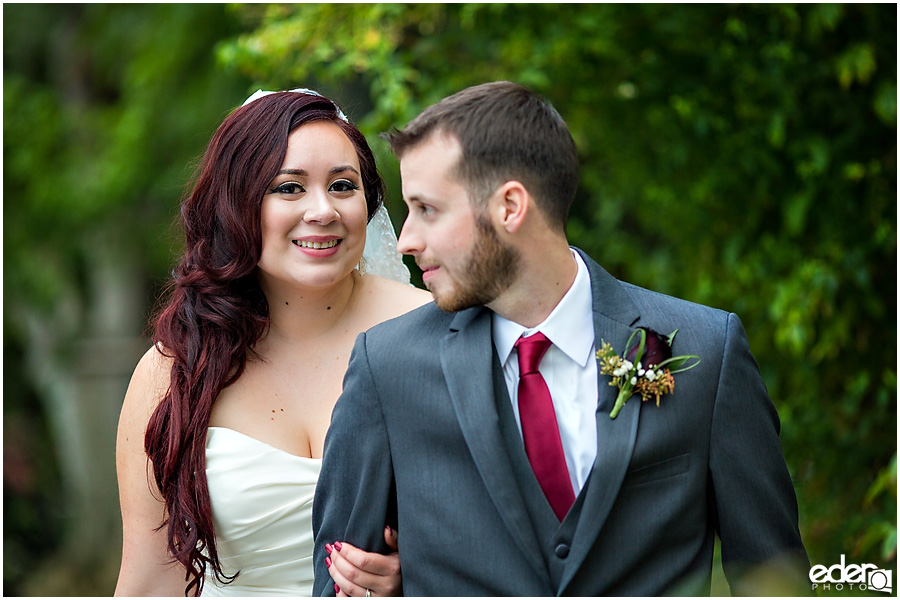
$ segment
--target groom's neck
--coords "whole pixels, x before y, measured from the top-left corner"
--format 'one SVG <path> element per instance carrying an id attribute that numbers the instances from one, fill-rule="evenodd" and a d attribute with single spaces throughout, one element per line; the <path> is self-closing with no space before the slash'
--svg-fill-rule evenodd
<path id="1" fill-rule="evenodd" d="M 501 316 L 529 328 L 536 326 L 545 320 L 569 290 L 574 282 L 578 269 L 577 265 L 565 237 L 556 237 L 549 241 L 519 246 L 521 259 L 519 273 L 512 285 L 495 300 L 486 306 Z"/>

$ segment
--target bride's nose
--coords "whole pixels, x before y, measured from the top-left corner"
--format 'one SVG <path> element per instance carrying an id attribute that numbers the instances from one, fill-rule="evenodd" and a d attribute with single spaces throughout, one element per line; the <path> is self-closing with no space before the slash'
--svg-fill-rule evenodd
<path id="1" fill-rule="evenodd" d="M 315 191 L 307 195 L 307 206 L 303 218 L 304 222 L 322 225 L 326 225 L 340 218 L 332 200 L 325 191 Z"/>

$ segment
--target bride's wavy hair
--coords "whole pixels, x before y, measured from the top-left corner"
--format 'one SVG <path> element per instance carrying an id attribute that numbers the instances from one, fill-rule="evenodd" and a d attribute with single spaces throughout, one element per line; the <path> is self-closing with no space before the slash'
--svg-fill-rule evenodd
<path id="1" fill-rule="evenodd" d="M 144 442 L 153 476 L 165 502 L 166 516 L 159 529 L 167 527 L 168 553 L 186 569 L 186 595 L 200 595 L 206 573 L 210 571 L 222 582 L 231 582 L 236 575 L 226 576 L 218 557 L 205 468 L 205 443 L 212 405 L 222 390 L 241 376 L 255 344 L 270 326 L 268 305 L 255 273 L 262 252 L 261 206 L 264 193 L 282 165 L 290 133 L 308 121 L 330 121 L 340 127 L 355 147 L 359 160 L 369 220 L 381 204 L 384 188 L 372 152 L 360 130 L 342 118 L 336 105 L 324 97 L 292 91 L 267 95 L 233 111 L 216 130 L 193 177 L 193 184 L 182 202 L 180 214 L 186 242 L 184 253 L 174 270 L 152 323 L 156 348 L 173 360 L 168 390 L 149 420 Z"/>

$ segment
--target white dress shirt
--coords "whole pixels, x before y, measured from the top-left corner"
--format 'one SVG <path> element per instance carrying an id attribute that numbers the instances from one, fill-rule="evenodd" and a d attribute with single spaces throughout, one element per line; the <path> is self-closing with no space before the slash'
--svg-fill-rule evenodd
<path id="1" fill-rule="evenodd" d="M 598 401 L 598 368 L 595 356 L 592 297 L 588 270 L 580 256 L 571 251 L 579 269 L 572 286 L 545 320 L 537 326 L 530 329 L 493 313 L 492 333 L 520 434 L 521 430 L 517 393 L 519 378 L 518 356 L 513 344 L 522 336 L 527 337 L 541 331 L 552 343 L 539 365 L 539 371 L 544 378 L 551 393 L 563 448 L 575 496 L 579 494 L 591 470 L 597 451 L 597 436 L 595 415 Z"/>

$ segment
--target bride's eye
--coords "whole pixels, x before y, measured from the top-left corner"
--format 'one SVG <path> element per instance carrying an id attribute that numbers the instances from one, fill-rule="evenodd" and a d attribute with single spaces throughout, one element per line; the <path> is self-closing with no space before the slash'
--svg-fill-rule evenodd
<path id="1" fill-rule="evenodd" d="M 287 182 L 277 186 L 271 190 L 272 193 L 287 194 L 297 194 L 305 192 L 305 190 L 299 183 L 293 182 Z"/>
<path id="2" fill-rule="evenodd" d="M 348 180 L 341 179 L 336 181 L 332 183 L 330 187 L 330 191 L 341 193 L 351 192 L 360 189 L 359 186 Z"/>

